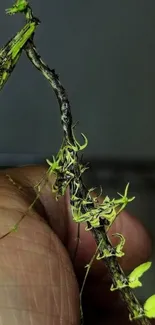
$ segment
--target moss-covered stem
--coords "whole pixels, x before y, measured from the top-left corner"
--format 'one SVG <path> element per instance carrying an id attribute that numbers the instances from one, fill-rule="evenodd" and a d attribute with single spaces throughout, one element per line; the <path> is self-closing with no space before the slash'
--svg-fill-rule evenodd
<path id="1" fill-rule="evenodd" d="M 64 133 L 72 139 L 72 133 L 68 130 L 71 130 L 71 124 L 64 123 L 64 114 L 62 118 L 62 114 L 65 112 L 61 108 L 61 102 L 64 106 L 63 98 L 64 100 L 64 89 L 61 85 L 59 81 L 58 77 L 55 73 L 54 70 L 50 70 L 46 64 L 45 64 L 39 56 L 34 45 L 30 39 L 26 46 L 26 51 L 28 56 L 31 60 L 33 64 L 37 67 L 49 81 L 53 88 L 55 92 L 59 102 L 61 114 L 61 118 L 63 126 Z M 130 313 L 134 318 L 134 310 L 139 314 L 143 314 L 143 308 L 134 294 L 133 290 L 128 287 L 120 289 L 120 294 L 123 300 L 126 304 Z M 127 283 L 127 278 L 124 273 L 119 264 L 116 257 L 112 256 L 104 259 L 104 262 L 107 267 L 109 272 L 111 276 L 112 282 L 115 287 L 117 284 L 117 280 L 122 280 Z M 113 248 L 107 236 L 104 226 L 102 229 L 92 228 L 91 231 L 95 239 L 97 245 L 100 243 L 101 239 L 104 239 L 102 244 L 99 249 L 99 252 L 102 254 L 104 248 L 110 247 Z M 71 197 L 76 190 L 75 184 L 76 182 L 81 183 L 82 187 L 81 186 L 77 193 L 77 197 L 85 198 L 88 192 L 82 183 L 81 177 L 79 177 L 79 173 L 77 168 L 78 162 L 76 167 L 72 168 L 71 172 L 74 173 L 74 182 L 71 181 L 70 186 Z M 136 320 L 137 324 L 142 325 L 150 325 L 149 319 L 145 317 Z M 68 115 L 68 110 L 64 113 L 69 116 L 68 121 L 71 121 L 70 116 L 70 112 Z M 92 206 L 88 206 L 90 210 L 94 205 L 92 200 Z M 74 154 L 74 158 L 78 155 Z M 71 204 L 75 204 L 72 201 Z"/>
<path id="2" fill-rule="evenodd" d="M 26 53 L 28 57 L 32 63 L 43 75 L 49 82 L 53 89 L 56 95 L 59 104 L 61 116 L 61 120 L 65 139 L 70 141 L 70 143 L 75 144 L 74 141 L 72 130 L 72 117 L 70 105 L 67 94 L 64 88 L 60 82 L 58 75 L 56 74 L 54 69 L 50 69 L 48 65 L 44 62 L 39 54 L 33 41 L 33 35 L 27 42 L 25 47 Z M 34 16 L 31 8 L 28 4 L 24 11 L 27 22 L 32 21 L 34 20 Z"/>
<path id="3" fill-rule="evenodd" d="M 51 171 L 53 171 L 55 166 L 55 172 L 57 175 L 57 187 L 58 193 L 60 188 L 63 189 L 62 194 L 69 184 L 70 190 L 71 202 L 71 207 L 75 208 L 80 221 L 79 211 L 81 215 L 91 214 L 95 207 L 94 201 L 84 185 L 81 176 L 85 168 L 80 165 L 77 152 L 80 150 L 80 146 L 74 137 L 72 123 L 72 116 L 69 101 L 65 91 L 59 80 L 59 79 L 54 70 L 51 70 L 43 61 L 37 51 L 33 41 L 33 35 L 27 42 L 25 48 L 27 55 L 33 64 L 46 78 L 50 83 L 55 93 L 59 103 L 61 116 L 61 120 L 64 133 L 64 137 L 63 150 L 61 149 L 57 156 L 59 161 L 51 163 Z M 143 308 L 134 294 L 132 289 L 128 286 L 119 288 L 121 297 L 125 302 L 132 318 L 138 315 L 139 319 L 136 319 L 137 324 L 142 325 L 150 325 L 150 321 L 145 317 Z M 110 253 L 112 249 L 114 249 L 110 241 L 106 232 L 106 218 L 101 218 L 98 214 L 95 216 L 95 222 L 100 222 L 99 227 L 93 227 L 91 223 L 88 222 L 88 227 L 90 227 L 93 236 L 94 236 L 97 246 L 100 244 L 99 249 L 100 256 L 102 256 L 104 249 L 109 250 Z M 118 282 L 128 285 L 128 279 L 125 275 L 118 262 L 117 257 L 113 255 L 109 257 L 104 257 L 103 261 L 107 267 L 111 276 L 113 285 L 117 288 Z M 24 12 L 28 21 L 33 19 L 32 11 L 26 0 L 23 12 Z M 74 220 L 74 213 L 73 218 Z"/>
<path id="4" fill-rule="evenodd" d="M 138 312 L 138 314 L 143 314 L 143 308 L 138 300 L 134 294 L 133 290 L 129 287 L 125 287 L 120 289 L 119 289 L 121 297 L 126 304 L 127 307 L 132 317 L 133 316 L 134 318 L 134 311 Z M 105 258 L 103 262 L 105 262 L 104 263 L 108 269 L 110 276 L 111 274 L 111 279 L 114 286 L 117 286 L 118 279 L 125 283 L 128 282 L 127 278 L 119 264 L 116 257 L 114 256 L 110 256 L 112 257 Z M 97 246 L 102 240 L 102 243 L 99 248 L 99 252 L 102 256 L 102 253 L 105 247 L 108 248 L 113 247 L 106 233 L 104 226 L 98 229 L 96 228 L 92 228 L 91 231 L 95 239 Z M 151 324 L 148 318 L 144 317 L 141 318 L 136 320 L 137 324 L 142 325 L 151 325 Z"/>

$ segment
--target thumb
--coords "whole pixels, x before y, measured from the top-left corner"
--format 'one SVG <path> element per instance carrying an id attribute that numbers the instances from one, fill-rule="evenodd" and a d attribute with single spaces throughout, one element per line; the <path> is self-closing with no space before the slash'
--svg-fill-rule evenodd
<path id="1" fill-rule="evenodd" d="M 45 200 L 45 206 L 41 200 L 32 210 L 27 210 L 34 199 L 35 194 L 33 188 L 34 183 L 40 180 L 46 170 L 44 167 L 37 168 L 33 167 L 29 168 L 19 168 L 7 170 L 3 170 L 0 174 L 0 237 L 10 230 L 26 211 L 28 211 L 18 227 L 17 231 L 11 233 L 0 241 L 0 306 L 1 324 L 21 325 L 34 324 L 42 325 L 47 324 L 75 324 L 79 324 L 79 295 L 77 283 L 69 257 L 60 239 L 65 239 L 65 232 L 60 221 L 65 217 L 64 213 L 63 203 L 59 206 L 53 198 L 53 207 L 51 200 L 50 205 L 51 209 L 50 212 L 54 219 L 54 225 L 52 230 L 47 221 L 47 213 L 49 202 Z M 5 174 L 9 174 L 12 179 L 16 184 L 11 183 Z M 56 217 L 58 223 L 58 227 L 56 230 Z M 58 231 L 58 236 L 54 233 Z M 43 200 L 45 194 L 44 192 L 42 199 Z"/>
<path id="2" fill-rule="evenodd" d="M 151 253 L 151 242 L 149 234 L 139 220 L 125 212 L 122 212 L 118 217 L 112 226 L 109 231 L 109 238 L 115 246 L 115 238 L 111 235 L 117 232 L 122 234 L 126 240 L 124 248 L 125 256 L 119 260 L 124 271 L 129 271 L 141 263 L 145 262 L 149 257 Z M 72 216 L 70 210 L 70 205 L 69 192 L 57 202 L 51 195 L 50 183 L 49 183 L 42 193 L 40 198 L 45 211 L 45 216 L 50 224 L 55 233 L 56 233 L 66 246 L 71 256 L 73 256 L 77 241 L 77 225 L 72 220 Z M 113 293 L 111 294 L 109 289 L 111 284 L 111 281 L 104 265 L 101 261 L 95 261 L 91 269 L 89 277 L 87 281 L 87 289 L 86 291 L 89 297 L 93 300 L 92 303 L 95 303 L 99 306 L 104 307 L 108 307 L 110 301 L 116 302 L 116 295 Z M 75 271 L 79 279 L 83 278 L 85 270 L 84 266 L 89 263 L 96 249 L 96 244 L 92 236 L 91 232 L 85 232 L 85 225 L 82 223 L 80 233 L 80 241 L 76 259 Z M 39 181 L 46 171 L 46 167 L 27 167 L 11 170 L 10 171 L 16 180 L 20 179 L 25 186 L 33 186 Z M 55 182 L 52 177 L 49 182 Z"/>

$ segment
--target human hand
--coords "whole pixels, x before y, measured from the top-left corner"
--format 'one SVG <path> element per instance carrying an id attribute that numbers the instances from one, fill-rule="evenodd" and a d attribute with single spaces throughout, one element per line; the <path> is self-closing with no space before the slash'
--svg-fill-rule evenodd
<path id="1" fill-rule="evenodd" d="M 84 266 L 89 263 L 91 258 L 95 251 L 96 245 L 90 232 L 85 232 L 85 224 L 81 225 L 80 241 L 73 272 L 71 260 L 76 246 L 77 226 L 72 220 L 69 205 L 69 192 L 57 202 L 51 194 L 50 185 L 54 180 L 53 176 L 41 194 L 40 199 L 33 209 L 29 211 L 18 227 L 17 231 L 0 240 L 0 320 L 2 325 L 49 325 L 53 324 L 70 325 L 80 325 L 78 283 L 81 284 L 85 271 Z M 38 183 L 46 171 L 46 166 L 31 166 L 0 171 L 0 235 L 5 234 L 20 218 L 35 198 L 34 185 Z M 103 262 L 95 261 L 88 277 L 84 292 L 84 302 L 85 324 L 99 325 L 103 324 L 110 325 L 133 324 L 128 319 L 128 313 L 120 301 L 117 292 L 110 292 L 110 280 Z M 110 236 L 116 232 L 122 233 L 126 240 L 124 248 L 125 256 L 120 259 L 120 263 L 124 271 L 129 271 L 149 259 L 151 251 L 151 241 L 147 232 L 137 219 L 123 211 L 109 231 L 110 240 L 115 244 L 115 238 Z M 5 175 L 10 175 L 17 185 L 16 187 Z"/>

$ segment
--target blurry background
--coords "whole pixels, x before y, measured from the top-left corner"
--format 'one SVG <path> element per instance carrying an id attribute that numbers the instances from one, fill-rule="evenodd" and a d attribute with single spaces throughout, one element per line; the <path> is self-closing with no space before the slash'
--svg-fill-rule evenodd
<path id="1" fill-rule="evenodd" d="M 91 162 L 89 185 L 102 185 L 104 194 L 114 195 L 124 190 L 126 182 L 130 181 L 130 193 L 135 195 L 136 199 L 127 209 L 139 217 L 151 232 L 155 243 L 155 216 L 154 207 L 155 185 L 155 130 L 154 126 L 155 110 L 155 2 L 151 0 L 125 0 L 98 1 L 86 0 L 71 1 L 65 0 L 49 1 L 31 0 L 35 15 L 39 17 L 42 23 L 38 28 L 35 39 L 36 43 L 41 54 L 51 68 L 55 68 L 69 95 L 75 123 L 78 119 L 80 123 L 77 127 L 77 134 L 84 132 L 90 141 L 85 153 L 85 160 Z M 24 54 L 12 76 L 0 95 L 1 104 L 0 115 L 0 166 L 14 166 L 39 163 L 58 151 L 62 137 L 58 107 L 55 97 L 48 84 L 39 73 L 31 65 Z M 5 15 L 5 9 L 12 4 L 10 0 L 2 0 L 0 4 L 0 47 L 23 26 L 24 19 L 21 15 L 10 17 Z M 155 254 L 154 252 L 152 270 L 146 274 L 143 288 L 137 291 L 139 295 L 143 300 L 155 292 Z"/>

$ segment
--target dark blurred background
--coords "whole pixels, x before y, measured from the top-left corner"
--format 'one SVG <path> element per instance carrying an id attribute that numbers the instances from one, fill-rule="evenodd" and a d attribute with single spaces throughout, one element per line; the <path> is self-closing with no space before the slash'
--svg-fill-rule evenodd
<path id="1" fill-rule="evenodd" d="M 136 200 L 128 207 L 129 211 L 138 216 L 150 231 L 155 240 L 155 214 L 154 209 L 155 187 L 155 130 L 154 126 L 155 108 L 155 2 L 151 0 L 102 1 L 80 0 L 76 1 L 62 0 L 53 1 L 49 0 L 31 0 L 35 15 L 39 17 L 42 23 L 38 28 L 35 39 L 36 43 L 41 54 L 50 67 L 55 69 L 67 91 L 71 102 L 74 121 L 80 122 L 77 128 L 77 137 L 83 131 L 89 139 L 89 145 L 84 154 L 85 160 L 90 162 L 90 171 L 86 176 L 86 181 L 90 186 L 103 185 L 103 194 L 116 195 L 116 191 L 123 192 L 126 182 L 130 181 L 130 194 L 136 196 Z M 12 76 L 0 95 L 1 102 L 0 117 L 0 167 L 42 163 L 48 157 L 57 152 L 61 143 L 62 137 L 58 106 L 55 97 L 48 84 L 34 68 L 24 54 Z M 10 17 L 5 15 L 5 9 L 11 5 L 11 0 L 1 0 L 0 5 L 0 42 L 1 46 L 23 26 L 24 19 L 21 15 Z M 152 288 L 155 287 L 155 252 L 152 257 L 153 263 L 152 269 L 144 277 L 144 287 L 137 291 L 140 297 L 144 299 L 155 292 Z"/>

